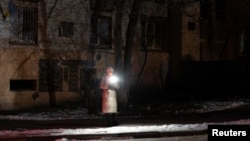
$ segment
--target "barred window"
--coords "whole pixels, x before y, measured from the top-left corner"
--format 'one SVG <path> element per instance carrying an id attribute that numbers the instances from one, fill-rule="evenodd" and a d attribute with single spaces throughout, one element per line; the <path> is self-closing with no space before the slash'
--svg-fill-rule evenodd
<path id="1" fill-rule="evenodd" d="M 10 42 L 14 44 L 37 44 L 37 26 L 38 12 L 36 8 L 17 7 L 16 6 L 15 14 L 14 12 L 11 16 L 10 23 L 11 21 L 10 38 Z"/>

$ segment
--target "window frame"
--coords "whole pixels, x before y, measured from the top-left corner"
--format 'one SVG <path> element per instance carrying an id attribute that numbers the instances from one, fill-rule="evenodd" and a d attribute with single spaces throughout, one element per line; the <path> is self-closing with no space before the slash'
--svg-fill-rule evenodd
<path id="1" fill-rule="evenodd" d="M 145 49 L 145 47 L 150 51 L 158 51 L 167 50 L 166 46 L 167 38 L 166 30 L 167 30 L 165 25 L 166 23 L 165 18 L 163 17 L 155 17 L 157 16 L 148 17 L 145 15 L 141 15 L 141 47 Z M 148 31 L 152 31 L 154 33 L 152 33 L 153 35 L 147 33 Z M 161 40 L 157 40 L 159 41 L 156 40 L 160 38 L 156 38 L 157 36 L 161 36 Z M 157 45 L 157 42 L 160 42 L 161 46 Z M 160 31 L 156 29 L 161 29 Z M 151 27 L 151 28 L 149 27 L 150 25 Z M 152 37 L 152 41 L 151 39 Z"/>
<path id="2" fill-rule="evenodd" d="M 33 45 L 37 45 L 38 37 L 38 9 L 35 7 L 29 7 L 15 6 L 15 10 L 13 14 L 10 18 L 10 25 L 11 23 L 9 42 L 11 44 L 18 44 Z M 32 20 L 31 20 L 27 18 L 32 18 Z"/>
<path id="3" fill-rule="evenodd" d="M 91 24 L 90 41 L 90 46 L 91 48 L 100 49 L 112 49 L 112 18 L 111 16 L 93 15 L 91 17 Z M 100 26 L 106 26 L 107 29 L 103 29 L 104 28 L 98 27 Z M 103 24 L 103 21 L 107 22 L 107 25 Z M 101 28 L 102 30 L 100 31 Z M 106 41 L 105 39 L 106 36 Z M 105 33 L 107 34 L 104 34 Z"/>

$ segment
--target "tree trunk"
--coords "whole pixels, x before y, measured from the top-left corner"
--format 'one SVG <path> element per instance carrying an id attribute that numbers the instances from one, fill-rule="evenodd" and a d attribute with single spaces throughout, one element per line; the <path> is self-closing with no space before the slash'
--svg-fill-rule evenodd
<path id="1" fill-rule="evenodd" d="M 39 27 L 41 36 L 41 42 L 44 49 L 44 55 L 47 60 L 49 60 L 49 64 L 48 62 L 49 68 L 47 76 L 48 85 L 49 101 L 50 106 L 56 106 L 56 98 L 54 89 L 53 85 L 52 66 L 52 58 L 49 45 L 48 42 L 47 27 L 48 21 L 48 17 L 46 9 L 47 6 L 45 0 L 41 0 L 40 3 L 41 19 L 42 17 L 41 22 Z"/>
<path id="2" fill-rule="evenodd" d="M 115 51 L 114 58 L 115 63 L 114 65 L 116 73 L 120 76 L 122 76 L 122 50 L 123 46 L 122 33 L 122 20 L 124 12 L 123 10 L 124 6 L 125 0 L 117 0 L 115 19 L 114 30 L 114 53 Z M 118 101 L 119 105 L 123 105 L 125 99 L 124 96 L 123 91 L 124 90 L 120 89 L 118 91 L 117 89 Z M 122 81 L 121 84 L 122 85 L 123 85 Z"/>
<path id="3" fill-rule="evenodd" d="M 130 74 L 131 67 L 132 53 L 133 48 L 134 44 L 134 38 L 136 30 L 136 27 L 138 19 L 139 16 L 142 3 L 142 0 L 134 0 L 132 9 L 131 14 L 129 18 L 129 21 L 127 29 L 126 37 L 126 41 L 124 57 L 124 79 L 126 79 L 124 85 L 124 100 L 127 102 L 129 94 Z"/>

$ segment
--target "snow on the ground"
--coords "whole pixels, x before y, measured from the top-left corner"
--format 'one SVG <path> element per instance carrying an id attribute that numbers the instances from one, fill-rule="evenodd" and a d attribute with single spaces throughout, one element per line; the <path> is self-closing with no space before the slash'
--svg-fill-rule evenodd
<path id="1" fill-rule="evenodd" d="M 212 123 L 192 124 L 172 124 L 152 125 L 135 125 L 131 126 L 125 125 L 110 127 L 81 128 L 73 129 L 61 129 L 63 128 L 57 129 L 38 129 L 28 130 L 24 129 L 14 130 L 1 130 L 0 133 L 0 137 L 20 137 L 27 136 L 25 137 L 45 136 L 53 136 L 74 135 L 98 135 L 102 134 L 103 135 L 108 134 L 112 134 L 133 133 L 154 132 L 160 132 L 158 133 L 165 132 L 180 132 L 199 131 L 203 131 L 207 130 L 207 126 L 211 124 L 231 124 L 231 125 L 235 124 L 239 125 L 240 124 L 250 124 L 250 119 L 245 120 L 233 121 L 232 121 L 220 123 Z"/>
<path id="2" fill-rule="evenodd" d="M 159 125 L 137 125 L 131 126 L 124 125 L 111 127 L 89 128 L 66 129 L 44 129 L 28 130 L 24 130 L 26 129 L 16 131 L 10 130 L 6 130 L 0 131 L 0 136 L 8 137 L 9 136 L 19 136 L 23 135 L 30 136 L 44 136 L 49 134 L 50 136 L 67 135 L 85 135 L 106 134 L 128 133 L 151 132 L 166 132 L 187 131 L 197 131 L 204 130 L 208 127 L 207 126 L 204 122 L 204 124 L 188 124 L 184 125 L 178 124 L 173 124 L 165 125 L 167 124 Z"/>
<path id="3" fill-rule="evenodd" d="M 230 121 L 223 123 L 212 123 L 190 124 L 174 124 L 148 125 L 144 124 L 140 125 L 123 125 L 112 127 L 104 127 L 96 128 L 98 127 L 89 128 L 67 129 L 42 129 L 28 130 L 24 129 L 10 130 L 0 130 L 0 137 L 17 136 L 42 136 L 49 135 L 53 136 L 62 135 L 77 135 L 81 134 L 82 135 L 87 134 L 85 135 L 98 134 L 110 134 L 135 132 L 167 132 L 190 131 L 197 131 L 206 130 L 209 124 L 250 124 L 250 119 L 243 119 L 245 120 Z M 76 108 L 75 110 L 69 109 L 59 110 L 56 112 L 49 112 L 35 113 L 37 114 L 31 113 L 24 113 L 16 115 L 0 115 L 0 119 L 18 120 L 22 119 L 23 120 L 51 120 L 66 119 L 68 118 L 73 119 L 77 119 L 89 116 L 87 110 L 83 108 Z M 242 100 L 226 101 L 222 102 L 214 101 L 201 102 L 193 103 L 193 108 L 188 110 L 184 110 L 180 108 L 176 109 L 178 113 L 188 112 L 197 113 L 202 113 L 221 110 L 249 104 L 250 102 L 249 100 L 244 99 Z"/>
<path id="4" fill-rule="evenodd" d="M 245 105 L 250 104 L 250 99 L 236 99 L 238 100 L 224 101 L 199 101 L 191 103 L 180 103 L 176 104 L 176 103 L 165 106 L 165 111 L 167 112 L 171 111 L 168 109 L 170 109 L 176 113 L 180 113 L 178 114 L 185 113 L 203 113 L 215 111 L 219 111 L 237 107 Z M 31 113 L 23 113 L 15 115 L 0 115 L 0 119 L 21 120 L 50 120 L 71 119 L 81 119 L 85 117 L 89 117 L 94 118 L 96 117 L 88 114 L 88 110 L 84 108 L 80 107 L 78 108 L 72 109 L 66 109 L 68 108 L 62 109 L 62 108 L 56 111 L 51 112 Z"/>

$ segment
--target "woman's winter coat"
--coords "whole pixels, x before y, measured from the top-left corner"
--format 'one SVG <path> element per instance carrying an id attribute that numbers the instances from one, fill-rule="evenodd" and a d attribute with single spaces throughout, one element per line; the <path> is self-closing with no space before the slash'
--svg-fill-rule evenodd
<path id="1" fill-rule="evenodd" d="M 116 92 L 115 90 L 110 88 L 110 84 L 108 80 L 110 76 L 104 75 L 102 79 L 100 84 L 100 88 L 103 90 L 102 97 L 102 113 L 117 113 L 117 101 Z"/>

